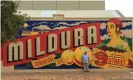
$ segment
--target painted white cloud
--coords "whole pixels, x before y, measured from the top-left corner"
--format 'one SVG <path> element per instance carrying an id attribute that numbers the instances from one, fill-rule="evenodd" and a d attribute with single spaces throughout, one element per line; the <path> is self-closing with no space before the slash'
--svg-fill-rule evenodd
<path id="1" fill-rule="evenodd" d="M 133 30 L 129 30 L 128 29 L 124 30 L 121 30 L 122 34 L 119 35 L 124 36 L 125 34 L 126 37 L 133 38 Z M 104 40 L 110 38 L 106 33 L 105 35 L 101 36 L 101 40 Z"/>
<path id="2" fill-rule="evenodd" d="M 125 30 L 121 30 L 122 34 L 120 34 L 120 36 L 124 36 L 125 34 L 126 37 L 133 38 L 133 30 L 129 30 L 127 29 Z M 106 33 L 105 35 L 101 36 L 101 40 L 104 40 L 110 38 Z"/>
<path id="3" fill-rule="evenodd" d="M 122 23 L 123 27 L 125 27 L 132 24 L 131 22 L 124 22 Z M 102 30 L 106 28 L 106 23 L 101 23 L 100 27 Z"/>
<path id="4" fill-rule="evenodd" d="M 60 22 L 56 25 L 64 24 L 62 25 L 70 25 L 68 23 L 64 22 Z"/>
<path id="5" fill-rule="evenodd" d="M 32 30 L 36 29 L 43 30 L 52 30 L 46 25 L 40 25 L 38 26 L 33 28 Z"/>
<path id="6" fill-rule="evenodd" d="M 102 30 L 106 28 L 106 23 L 101 23 L 100 27 Z"/>
<path id="7" fill-rule="evenodd" d="M 54 30 L 59 29 L 64 29 L 69 27 L 63 26 L 59 26 L 61 27 L 55 27 Z"/>
<path id="8" fill-rule="evenodd" d="M 105 34 L 106 35 L 101 36 L 101 40 L 104 40 L 110 38 L 109 36 Z"/>
<path id="9" fill-rule="evenodd" d="M 125 35 L 126 36 L 130 38 L 133 38 L 133 30 L 129 30 L 127 29 L 125 30 L 121 30 L 122 33 L 121 36 Z"/>
<path id="10" fill-rule="evenodd" d="M 88 23 L 85 21 L 80 21 L 82 22 L 77 22 L 73 24 L 70 24 L 70 26 L 78 25 L 82 23 Z"/>
<path id="11" fill-rule="evenodd" d="M 59 22 L 57 25 L 57 26 L 61 24 L 65 25 L 69 27 L 70 26 L 78 25 L 82 23 L 88 23 L 85 21 L 79 21 L 81 22 L 72 23 L 74 24 L 69 24 L 65 22 Z"/>
<path id="12" fill-rule="evenodd" d="M 131 22 L 124 22 L 122 23 L 123 27 L 125 27 L 132 24 Z"/>

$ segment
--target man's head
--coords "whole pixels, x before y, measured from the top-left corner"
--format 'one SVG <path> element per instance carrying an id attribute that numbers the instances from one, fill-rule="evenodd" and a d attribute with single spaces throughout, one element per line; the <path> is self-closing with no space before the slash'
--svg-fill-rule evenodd
<path id="1" fill-rule="evenodd" d="M 85 50 L 84 54 L 86 55 L 87 53 Z"/>

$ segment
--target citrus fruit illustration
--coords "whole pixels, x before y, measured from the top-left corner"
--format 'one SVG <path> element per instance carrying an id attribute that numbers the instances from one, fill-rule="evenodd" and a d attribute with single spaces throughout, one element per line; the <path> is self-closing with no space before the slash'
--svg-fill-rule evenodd
<path id="1" fill-rule="evenodd" d="M 88 63 L 90 63 L 92 51 L 87 47 L 84 46 L 76 48 L 73 55 L 74 57 L 73 56 L 75 64 L 81 67 L 83 67 L 82 57 L 85 51 L 86 52 L 87 52 L 89 59 Z"/>
<path id="2" fill-rule="evenodd" d="M 107 64 L 108 59 L 108 55 L 104 52 L 97 52 L 95 55 L 95 56 L 97 60 L 95 60 L 95 64 L 99 66 L 105 66 L 103 65 Z"/>
<path id="3" fill-rule="evenodd" d="M 63 58 L 64 64 L 68 65 L 72 65 L 74 63 L 73 56 L 73 51 L 71 50 L 67 50 L 63 51 L 63 52 L 61 56 L 62 60 Z"/>

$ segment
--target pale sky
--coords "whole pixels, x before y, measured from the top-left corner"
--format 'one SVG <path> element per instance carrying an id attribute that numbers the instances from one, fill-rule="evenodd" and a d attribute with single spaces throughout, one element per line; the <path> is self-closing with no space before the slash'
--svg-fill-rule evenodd
<path id="1" fill-rule="evenodd" d="M 118 10 L 126 17 L 133 17 L 133 0 L 105 0 L 105 4 L 106 8 L 105 6 L 106 10 Z"/>

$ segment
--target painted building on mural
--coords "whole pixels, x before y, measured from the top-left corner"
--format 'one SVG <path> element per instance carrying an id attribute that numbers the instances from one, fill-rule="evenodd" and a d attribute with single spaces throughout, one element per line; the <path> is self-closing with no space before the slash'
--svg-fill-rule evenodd
<path id="1" fill-rule="evenodd" d="M 133 59 L 132 56 L 133 52 L 132 51 L 132 45 L 133 47 L 132 40 L 133 36 L 132 35 L 133 31 L 132 26 L 133 24 L 132 19 L 121 19 L 121 20 L 114 18 L 110 19 L 95 19 L 71 20 L 30 20 L 24 23 L 24 24 L 19 31 L 17 37 L 16 42 L 11 42 L 9 41 L 3 45 L 2 50 L 2 58 L 4 67 L 9 66 L 14 66 L 15 71 L 16 70 L 27 69 L 75 69 L 79 68 L 79 69 L 83 67 L 82 60 L 82 56 L 84 52 L 87 52 L 90 59 L 88 63 L 90 68 L 130 68 L 132 64 L 131 64 Z"/>

